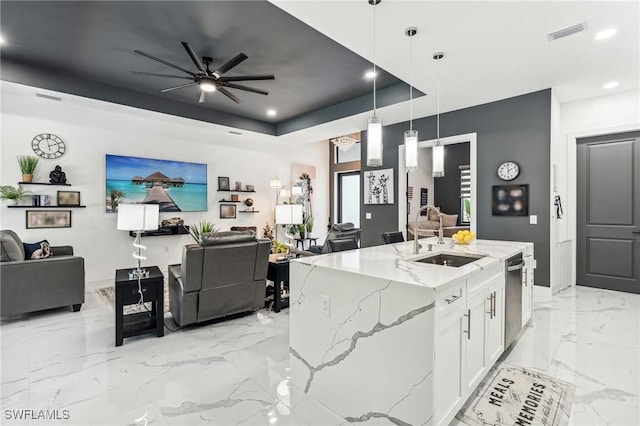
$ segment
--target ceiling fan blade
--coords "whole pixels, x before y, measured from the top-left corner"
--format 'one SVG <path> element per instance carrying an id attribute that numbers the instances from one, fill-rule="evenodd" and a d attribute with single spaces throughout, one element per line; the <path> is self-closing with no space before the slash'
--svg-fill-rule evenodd
<path id="1" fill-rule="evenodd" d="M 232 59 L 226 63 L 224 64 L 214 71 L 214 76 L 216 73 L 219 77 L 225 73 L 239 64 L 248 58 L 244 53 L 240 53 L 237 55 Z"/>
<path id="2" fill-rule="evenodd" d="M 186 73 L 194 77 L 196 76 L 196 74 L 192 72 L 178 66 L 170 63 L 159 58 L 153 56 L 144 52 L 138 50 L 134 50 L 134 52 L 153 60 L 154 60 L 168 66 Z"/>
<path id="3" fill-rule="evenodd" d="M 192 83 L 189 83 L 177 86 L 164 89 L 160 90 L 161 93 L 164 93 L 178 89 L 179 89 L 195 85 L 196 83 L 194 82 L 190 82 Z"/>
<path id="4" fill-rule="evenodd" d="M 218 87 L 217 90 L 235 102 L 239 104 L 239 102 L 238 98 L 223 88 L 222 87 Z"/>
<path id="5" fill-rule="evenodd" d="M 182 43 L 182 44 L 185 49 L 193 62 L 200 71 L 206 74 L 206 71 L 199 57 L 189 43 L 183 42 Z"/>
<path id="6" fill-rule="evenodd" d="M 199 103 L 204 103 L 206 99 L 206 93 L 208 92 L 202 91 L 201 92 L 199 100 Z"/>
<path id="7" fill-rule="evenodd" d="M 224 82 L 220 84 L 225 87 L 241 90 L 264 95 L 268 95 L 269 92 L 262 90 L 246 86 L 234 84 L 232 83 Z"/>
<path id="8" fill-rule="evenodd" d="M 191 77 L 181 76 L 172 75 L 155 73 L 141 72 L 135 71 L 131 71 L 132 74 L 139 75 L 149 76 L 166 77 L 184 79 L 192 80 L 192 78 Z"/>
<path id="9" fill-rule="evenodd" d="M 220 76 L 219 81 L 225 82 L 236 81 L 263 80 L 272 80 L 276 78 L 272 75 L 244 75 L 242 76 L 237 76 L 221 77 Z"/>

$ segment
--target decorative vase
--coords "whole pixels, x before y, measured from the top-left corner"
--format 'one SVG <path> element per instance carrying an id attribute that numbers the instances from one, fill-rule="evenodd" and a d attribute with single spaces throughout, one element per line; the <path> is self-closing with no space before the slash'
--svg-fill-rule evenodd
<path id="1" fill-rule="evenodd" d="M 32 182 L 33 176 L 32 174 L 23 174 L 22 177 L 22 182 L 28 183 Z"/>

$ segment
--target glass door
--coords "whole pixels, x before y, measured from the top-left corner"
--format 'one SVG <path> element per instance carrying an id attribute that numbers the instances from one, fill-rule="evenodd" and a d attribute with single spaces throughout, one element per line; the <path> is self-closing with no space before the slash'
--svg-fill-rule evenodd
<path id="1" fill-rule="evenodd" d="M 338 223 L 350 222 L 353 223 L 356 228 L 360 227 L 360 171 L 352 171 L 354 172 L 337 173 L 338 181 Z"/>

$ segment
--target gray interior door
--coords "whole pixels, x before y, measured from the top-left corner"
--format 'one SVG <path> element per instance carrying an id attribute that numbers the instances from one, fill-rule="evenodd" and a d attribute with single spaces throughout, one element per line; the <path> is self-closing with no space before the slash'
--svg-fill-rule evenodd
<path id="1" fill-rule="evenodd" d="M 577 284 L 587 286 L 636 293 L 640 292 L 640 132 L 579 139 L 577 149 L 578 212 L 577 219 Z"/>

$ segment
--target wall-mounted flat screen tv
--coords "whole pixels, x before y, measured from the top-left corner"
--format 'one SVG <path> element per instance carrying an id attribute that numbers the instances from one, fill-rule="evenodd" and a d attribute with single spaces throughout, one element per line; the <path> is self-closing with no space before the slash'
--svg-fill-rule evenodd
<path id="1" fill-rule="evenodd" d="M 161 212 L 184 212 L 207 211 L 207 164 L 154 159 L 106 154 L 106 212 L 116 212 L 119 203 L 134 203 L 159 204 Z"/>

